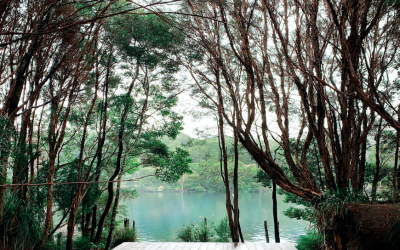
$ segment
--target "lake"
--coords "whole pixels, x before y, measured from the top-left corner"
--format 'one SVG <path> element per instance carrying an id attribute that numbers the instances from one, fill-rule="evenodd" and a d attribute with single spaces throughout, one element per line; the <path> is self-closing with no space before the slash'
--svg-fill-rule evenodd
<path id="1" fill-rule="evenodd" d="M 123 203 L 126 207 L 130 223 L 135 219 L 138 237 L 138 241 L 166 241 L 164 242 L 178 241 L 176 236 L 178 231 L 184 224 L 200 222 L 204 216 L 208 221 L 213 220 L 216 224 L 226 216 L 225 201 L 225 194 L 221 193 L 139 193 L 138 197 L 132 200 L 128 200 Z M 258 241 L 265 241 L 264 220 L 268 220 L 268 226 L 270 242 L 274 242 L 274 238 L 271 191 L 262 193 L 243 193 L 239 194 L 240 221 L 244 240 L 253 242 Z M 305 234 L 309 223 L 305 221 L 295 219 L 291 219 L 283 215 L 282 212 L 295 204 L 288 204 L 283 202 L 284 195 L 278 195 L 278 219 L 280 223 L 280 237 L 282 242 L 288 242 L 295 243 L 298 236 Z"/>

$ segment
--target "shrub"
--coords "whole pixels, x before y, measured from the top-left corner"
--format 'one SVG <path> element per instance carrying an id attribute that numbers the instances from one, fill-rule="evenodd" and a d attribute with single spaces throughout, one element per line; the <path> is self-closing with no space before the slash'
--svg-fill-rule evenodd
<path id="1" fill-rule="evenodd" d="M 42 230 L 40 224 L 43 218 L 43 213 L 41 209 L 37 206 L 33 206 L 21 199 L 19 197 L 17 192 L 13 192 L 7 191 L 4 202 L 3 222 L 2 226 L 5 233 L 3 235 L 6 245 L 10 239 L 14 244 L 9 246 L 13 250 L 31 249 L 31 247 L 35 245 L 40 238 Z"/>
<path id="2" fill-rule="evenodd" d="M 207 221 L 205 220 L 197 224 L 194 231 L 195 233 L 194 235 L 195 241 L 200 242 L 209 242 L 212 237 L 214 236 L 213 227 L 213 221 L 211 221 L 210 226 L 210 228 L 207 224 Z"/>
<path id="3" fill-rule="evenodd" d="M 231 236 L 230 231 L 228 219 L 226 216 L 225 218 L 221 220 L 219 224 L 215 227 L 215 229 L 217 236 L 216 241 L 219 242 L 229 242 L 230 236 Z"/>
<path id="4" fill-rule="evenodd" d="M 178 239 L 179 239 L 185 242 L 194 242 L 194 232 L 193 234 L 194 229 L 194 225 L 189 223 L 190 224 L 184 225 L 183 225 L 182 229 L 178 231 Z"/>
<path id="5" fill-rule="evenodd" d="M 301 235 L 297 240 L 297 249 L 300 250 L 317 250 L 322 249 L 324 242 L 323 236 L 315 231 L 310 231 L 305 235 Z"/>
<path id="6" fill-rule="evenodd" d="M 331 195 L 320 198 L 320 201 L 316 200 L 319 207 L 316 211 L 316 219 L 317 225 L 319 230 L 331 229 L 333 227 L 333 223 L 336 218 L 343 218 L 347 212 L 347 207 L 351 204 L 365 203 L 368 199 L 360 193 L 356 193 L 348 190 L 341 190 L 339 189 Z"/>
<path id="7" fill-rule="evenodd" d="M 190 223 L 184 226 L 179 230 L 177 234 L 177 238 L 185 242 L 229 242 L 230 237 L 230 233 L 229 224 L 226 216 L 217 226 L 214 226 L 214 222 L 211 220 L 207 223 L 206 219 L 200 222 L 195 224 Z"/>
<path id="8" fill-rule="evenodd" d="M 80 237 L 75 240 L 74 241 L 74 249 L 79 250 L 91 250 L 98 249 L 91 241 L 90 243 L 90 239 L 86 237 Z"/>
<path id="9" fill-rule="evenodd" d="M 135 242 L 137 237 L 136 230 L 133 228 L 125 228 L 121 229 L 118 229 L 114 231 L 113 238 L 112 247 L 115 247 L 123 243 L 124 242 Z"/>
<path id="10" fill-rule="evenodd" d="M 47 241 L 45 245 L 46 246 L 40 247 L 39 246 L 39 250 L 64 250 L 65 248 L 65 242 L 63 242 L 63 245 L 59 245 L 57 244 L 53 241 Z"/>

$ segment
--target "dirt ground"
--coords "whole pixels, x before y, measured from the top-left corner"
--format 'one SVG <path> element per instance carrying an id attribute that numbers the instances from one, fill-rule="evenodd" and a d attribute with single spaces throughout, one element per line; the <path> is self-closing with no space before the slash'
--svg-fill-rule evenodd
<path id="1" fill-rule="evenodd" d="M 341 241 L 342 249 L 355 250 L 384 250 L 389 249 L 386 244 L 386 240 L 389 232 L 396 223 L 400 221 L 400 206 L 397 204 L 361 204 L 349 206 L 345 218 L 336 220 L 336 227 L 335 234 L 340 237 L 339 241 Z M 340 250 L 340 247 L 336 248 Z"/>

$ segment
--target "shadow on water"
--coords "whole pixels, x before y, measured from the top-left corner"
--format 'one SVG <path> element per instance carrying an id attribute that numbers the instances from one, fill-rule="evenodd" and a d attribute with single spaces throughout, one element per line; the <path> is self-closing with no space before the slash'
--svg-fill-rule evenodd
<path id="1" fill-rule="evenodd" d="M 140 193 L 138 198 L 124 202 L 127 209 L 129 221 L 135 220 L 139 241 L 177 241 L 176 234 L 183 224 L 199 222 L 203 216 L 217 223 L 226 216 L 225 203 L 225 195 L 221 193 Z M 243 234 L 245 241 L 265 241 L 263 221 L 267 219 L 269 231 L 270 243 L 274 240 L 272 209 L 272 200 L 270 191 L 265 193 L 241 193 L 239 196 L 240 220 Z M 294 243 L 299 235 L 305 234 L 308 223 L 304 221 L 288 218 L 281 213 L 294 204 L 283 203 L 283 196 L 278 196 L 278 217 L 280 224 L 280 236 L 282 242 L 290 242 Z"/>

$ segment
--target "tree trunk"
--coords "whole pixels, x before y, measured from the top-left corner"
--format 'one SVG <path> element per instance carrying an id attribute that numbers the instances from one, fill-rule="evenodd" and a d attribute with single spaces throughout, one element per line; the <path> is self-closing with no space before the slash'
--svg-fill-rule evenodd
<path id="1" fill-rule="evenodd" d="M 107 186 L 108 194 L 108 199 L 101 217 L 100 218 L 98 223 L 97 232 L 94 241 L 95 244 L 100 242 L 101 241 L 104 223 L 111 207 L 113 199 L 114 199 L 114 193 L 113 188 L 114 182 L 113 182 L 119 173 L 120 171 L 121 160 L 123 151 L 123 145 L 124 123 L 125 119 L 124 117 L 121 121 L 121 126 L 119 134 L 119 148 L 117 158 L 117 165 L 115 170 L 113 174 L 109 179 L 108 188 Z"/>
<path id="2" fill-rule="evenodd" d="M 398 186 L 398 180 L 397 176 L 398 168 L 399 148 L 400 135 L 399 131 L 396 131 L 396 136 L 395 153 L 395 157 L 394 166 L 392 183 L 393 187 L 393 194 L 392 198 L 394 202 L 395 201 L 397 200 Z"/>
<path id="3" fill-rule="evenodd" d="M 49 171 L 48 183 L 51 183 L 48 185 L 47 198 L 47 203 L 45 221 L 42 237 L 40 243 L 41 246 L 44 246 L 46 241 L 48 238 L 48 233 L 50 229 L 52 221 L 53 201 L 53 194 L 54 184 L 53 186 L 54 181 L 55 163 L 56 153 L 54 149 L 50 149 L 49 159 L 50 158 L 49 166 L 50 164 Z"/>
<path id="4" fill-rule="evenodd" d="M 221 173 L 225 187 L 226 208 L 228 217 L 229 226 L 231 234 L 232 242 L 239 242 L 239 238 L 238 229 L 235 223 L 234 217 L 232 219 L 232 214 L 234 211 L 231 200 L 230 195 L 229 175 L 228 166 L 228 162 L 226 149 L 223 124 L 222 109 L 222 98 L 220 88 L 218 92 L 220 100 L 220 105 L 218 108 L 218 114 L 219 116 L 218 125 L 220 140 L 221 144 L 220 151 L 222 163 L 220 164 L 223 166 L 223 170 L 221 169 L 222 173 Z"/>
<path id="5" fill-rule="evenodd" d="M 372 185 L 372 189 L 371 194 L 372 200 L 376 200 L 377 186 L 378 183 L 380 178 L 380 140 L 382 129 L 381 131 L 382 125 L 382 118 L 381 118 L 378 126 L 378 130 L 375 138 L 376 140 L 375 153 L 376 161 L 375 172 L 373 181 Z"/>
<path id="6" fill-rule="evenodd" d="M 241 242 L 244 243 L 243 235 L 242 235 L 240 226 L 239 217 L 238 195 L 238 165 L 239 161 L 238 142 L 237 134 L 234 130 L 234 153 L 235 157 L 234 161 L 234 177 L 233 181 L 234 195 L 234 205 L 233 209 L 234 217 L 234 223 L 236 228 L 237 228 Z"/>
<path id="7" fill-rule="evenodd" d="M 99 220 L 97 232 L 94 241 L 95 244 L 100 242 L 102 235 L 104 223 L 107 216 L 111 207 L 114 198 L 114 194 L 113 187 L 115 178 L 119 175 L 121 168 L 121 164 L 124 147 L 123 142 L 125 125 L 125 121 L 129 110 L 129 104 L 125 104 L 123 112 L 121 116 L 120 124 L 121 122 L 118 138 L 118 150 L 116 168 L 112 176 L 110 177 L 107 189 L 108 191 L 108 197 L 106 205 L 102 215 Z M 128 98 L 131 95 L 133 88 L 137 75 L 137 73 L 130 85 L 129 89 L 126 95 Z M 139 62 L 136 69 L 138 73 Z"/>
<path id="8" fill-rule="evenodd" d="M 5 99 L 3 107 L 0 111 L 0 114 L 8 118 L 10 129 L 13 124 L 16 116 L 16 112 L 18 108 L 18 104 L 20 100 L 21 93 L 26 80 L 27 75 L 26 72 L 33 56 L 40 46 L 42 42 L 42 36 L 36 36 L 32 44 L 26 53 L 22 57 L 15 75 L 14 81 L 11 83 L 10 88 Z M 6 184 L 8 158 L 7 154 L 1 154 L 0 185 Z M 49 23 L 52 16 L 55 10 L 53 5 L 46 14 L 41 24 L 39 24 L 38 31 L 45 27 Z M 6 187 L 0 187 L 0 221 L 2 220 Z"/>
<path id="9" fill-rule="evenodd" d="M 127 155 L 125 155 L 124 160 L 122 165 L 120 175 L 119 173 L 118 179 L 116 193 L 114 204 L 112 212 L 111 222 L 107 239 L 105 250 L 109 250 L 109 249 L 111 245 L 113 233 L 114 232 L 115 222 L 116 217 L 118 208 L 120 193 L 120 188 L 121 184 L 120 180 L 122 179 L 123 174 L 127 158 Z M 129 219 L 127 227 L 129 228 Z"/>
<path id="10" fill-rule="evenodd" d="M 73 238 L 75 226 L 75 221 L 81 199 L 79 194 L 82 190 L 82 185 L 78 185 L 78 190 L 75 196 L 74 197 L 70 207 L 70 214 L 69 219 L 67 225 L 67 233 L 66 250 L 72 250 L 73 248 Z M 82 219 L 83 220 L 85 218 L 82 218 Z M 83 216 L 83 212 L 82 215 Z"/>
<path id="11" fill-rule="evenodd" d="M 398 173 L 398 165 L 399 151 L 400 133 L 399 131 L 396 131 L 396 135 L 395 152 L 395 157 L 393 173 L 392 181 L 393 189 L 393 193 L 392 198 L 394 202 L 396 202 L 400 183 L 399 184 Z M 398 119 L 399 124 L 400 122 L 400 106 L 399 104 Z"/>
<path id="12" fill-rule="evenodd" d="M 95 237 L 95 232 L 97 221 L 97 205 L 94 205 L 92 209 L 93 213 L 92 218 L 91 230 L 90 235 L 90 241 L 93 242 Z"/>
<path id="13" fill-rule="evenodd" d="M 70 207 L 70 216 L 68 222 L 68 230 L 66 246 L 66 250 L 73 250 L 73 238 L 75 226 L 75 221 L 77 212 L 80 204 L 84 195 L 83 191 L 84 185 L 78 183 L 75 194 Z M 95 105 L 96 104 L 98 87 L 98 82 L 96 82 L 95 93 L 93 97 L 91 105 L 89 110 L 86 116 L 85 121 L 84 128 L 80 145 L 80 151 L 78 161 L 77 171 L 78 175 L 78 181 L 86 181 L 89 176 L 90 170 L 92 168 L 89 168 L 88 173 L 86 173 L 84 178 L 81 178 L 85 175 L 82 172 L 83 153 L 84 153 L 85 144 L 89 121 Z M 83 207 L 82 210 L 82 220 L 84 223 L 84 218 Z M 82 227 L 82 235 L 84 232 L 84 227 Z"/>
<path id="14" fill-rule="evenodd" d="M 50 227 L 51 227 L 53 211 L 53 203 L 54 179 L 56 160 L 58 152 L 62 144 L 64 138 L 67 121 L 72 104 L 74 100 L 74 96 L 75 88 L 78 87 L 78 82 L 74 81 L 69 88 L 69 92 L 68 96 L 65 96 L 62 104 L 68 97 L 68 102 L 65 108 L 65 112 L 60 123 L 60 126 L 57 130 L 57 125 L 59 121 L 60 116 L 59 107 L 61 97 L 61 93 L 57 94 L 57 98 L 53 98 L 51 105 L 51 116 L 49 130 L 49 160 L 48 185 L 47 198 L 46 217 L 44 225 L 43 232 L 40 243 L 35 246 L 35 250 L 36 249 L 41 246 L 44 246 L 49 234 Z"/>
<path id="15" fill-rule="evenodd" d="M 86 214 L 86 216 L 84 226 L 82 230 L 82 236 L 88 238 L 89 238 L 90 234 L 90 227 L 92 215 L 92 214 L 91 210 L 90 212 Z"/>
<path id="16" fill-rule="evenodd" d="M 276 184 L 273 180 L 273 190 L 272 194 L 273 206 L 273 213 L 274 225 L 275 241 L 276 243 L 280 243 L 279 228 L 279 224 L 277 214 L 277 201 L 276 192 L 277 192 L 276 188 Z"/>
<path id="17" fill-rule="evenodd" d="M 359 168 L 357 188 L 356 191 L 359 192 L 363 189 L 364 184 L 365 180 L 364 176 L 365 176 L 366 159 L 367 147 L 367 139 L 366 139 L 362 141 L 360 156 L 361 155 L 360 159 Z M 363 132 L 367 130 L 367 119 L 366 114 L 363 118 L 362 124 L 363 128 Z"/>

